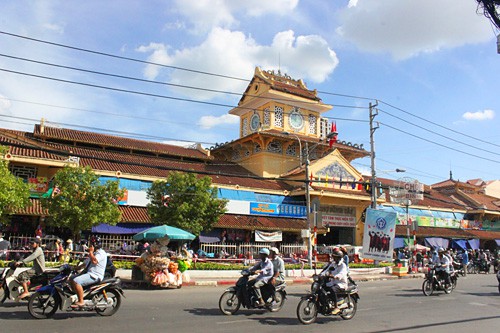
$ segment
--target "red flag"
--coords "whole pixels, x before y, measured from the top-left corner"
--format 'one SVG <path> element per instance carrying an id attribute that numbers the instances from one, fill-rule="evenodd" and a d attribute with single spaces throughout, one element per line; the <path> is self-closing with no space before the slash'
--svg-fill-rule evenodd
<path id="1" fill-rule="evenodd" d="M 314 179 L 313 174 L 311 171 L 310 180 L 313 181 Z"/>
<path id="2" fill-rule="evenodd" d="M 333 144 L 337 142 L 337 134 L 330 138 L 329 143 L 330 148 L 332 148 Z M 331 133 L 336 132 L 337 132 L 336 123 L 337 122 L 333 122 L 331 128 Z"/>

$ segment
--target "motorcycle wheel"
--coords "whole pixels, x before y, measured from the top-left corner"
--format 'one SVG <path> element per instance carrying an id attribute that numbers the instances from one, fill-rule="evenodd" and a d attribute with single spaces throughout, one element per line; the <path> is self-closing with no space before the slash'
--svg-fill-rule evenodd
<path id="1" fill-rule="evenodd" d="M 427 280 L 424 280 L 422 287 L 423 294 L 426 296 L 430 296 L 433 294 L 434 288 L 433 283 L 430 281 L 426 279 Z"/>
<path id="2" fill-rule="evenodd" d="M 268 306 L 269 311 L 272 312 L 278 312 L 283 306 L 285 302 L 285 296 L 283 292 L 281 291 L 277 291 L 274 296 L 274 300 L 272 304 Z"/>
<path id="3" fill-rule="evenodd" d="M 444 285 L 443 289 L 446 294 L 450 294 L 453 290 L 453 283 L 449 285 Z"/>
<path id="4" fill-rule="evenodd" d="M 103 308 L 105 309 L 96 308 L 96 312 L 101 316 L 111 316 L 116 313 L 119 309 L 121 305 L 121 295 L 119 291 L 112 289 L 108 289 L 110 290 L 106 290 L 106 293 L 107 299 L 112 301 L 112 305 L 109 307 Z M 104 294 L 100 294 L 100 296 L 97 300 L 98 303 L 102 302 L 106 303 L 108 302 L 104 296 Z"/>
<path id="5" fill-rule="evenodd" d="M 241 305 L 241 303 L 235 291 L 225 291 L 221 296 L 219 300 L 219 308 L 222 313 L 226 315 L 232 315 L 236 313 L 239 309 Z"/>
<path id="6" fill-rule="evenodd" d="M 0 304 L 3 304 L 6 300 L 8 297 L 8 290 L 4 284 L 0 289 Z"/>
<path id="7" fill-rule="evenodd" d="M 316 321 L 318 312 L 317 304 L 313 301 L 309 299 L 302 299 L 299 303 L 297 307 L 297 316 L 300 322 L 305 325 L 313 323 Z"/>
<path id="8" fill-rule="evenodd" d="M 345 320 L 349 320 L 353 318 L 356 313 L 357 309 L 357 301 L 351 299 L 349 308 L 343 309 L 340 315 L 340 317 L 344 319 Z"/>
<path id="9" fill-rule="evenodd" d="M 42 293 L 36 292 L 29 299 L 28 306 L 28 310 L 30 314 L 33 318 L 40 319 L 45 319 L 50 318 L 54 315 L 58 308 L 60 302 L 58 297 L 54 298 L 51 294 L 46 293 Z"/>

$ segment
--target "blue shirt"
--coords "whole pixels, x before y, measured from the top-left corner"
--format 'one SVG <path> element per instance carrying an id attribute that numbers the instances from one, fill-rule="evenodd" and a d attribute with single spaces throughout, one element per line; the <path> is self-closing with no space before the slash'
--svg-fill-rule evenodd
<path id="1" fill-rule="evenodd" d="M 468 264 L 469 260 L 468 254 L 466 250 L 462 255 L 462 264 L 466 264 L 464 265 Z"/>

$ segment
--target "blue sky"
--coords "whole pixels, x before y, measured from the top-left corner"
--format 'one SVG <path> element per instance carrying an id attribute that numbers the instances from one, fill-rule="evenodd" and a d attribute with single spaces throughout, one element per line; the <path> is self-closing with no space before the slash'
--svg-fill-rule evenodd
<path id="1" fill-rule="evenodd" d="M 256 67 L 279 70 L 297 79 L 302 78 L 310 89 L 317 89 L 324 102 L 334 106 L 325 116 L 336 121 L 340 139 L 369 147 L 368 105 L 378 100 L 380 126 L 375 133 L 377 176 L 390 178 L 409 177 L 431 184 L 447 179 L 451 169 L 455 178 L 463 181 L 476 178 L 487 180 L 500 179 L 500 107 L 499 90 L 500 56 L 496 51 L 496 35 L 500 32 L 482 15 L 478 14 L 476 0 L 389 0 L 379 1 L 265 0 L 243 1 L 236 0 L 106 1 L 0 1 L 0 127 L 32 131 L 34 124 L 43 117 L 53 126 L 86 126 L 91 130 L 116 131 L 163 142 L 182 141 L 203 143 L 208 146 L 238 138 L 238 120 L 227 112 L 237 103 Z M 170 66 L 160 66 L 100 55 L 21 38 L 19 36 Z M 150 82 L 111 77 L 29 62 L 25 59 L 146 80 Z M 369 158 L 353 161 L 355 168 L 365 173 L 369 170 Z M 85 85 L 38 78 L 29 75 L 36 75 L 81 83 Z M 406 174 L 390 173 L 397 168 L 406 168 Z M 214 93 L 202 89 L 211 89 L 227 93 Z M 188 86 L 199 89 L 187 89 L 172 85 Z M 116 90 L 92 87 L 88 85 L 112 88 Z"/>

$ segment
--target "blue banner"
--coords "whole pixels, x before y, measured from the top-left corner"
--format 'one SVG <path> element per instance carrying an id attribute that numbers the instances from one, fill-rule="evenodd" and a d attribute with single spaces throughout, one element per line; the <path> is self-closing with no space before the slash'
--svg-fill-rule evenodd
<path id="1" fill-rule="evenodd" d="M 392 261 L 393 255 L 394 242 L 397 216 L 396 212 L 390 212 L 368 208 L 366 213 L 366 217 L 364 229 L 363 247 L 362 256 L 363 258 L 381 261 Z"/>

